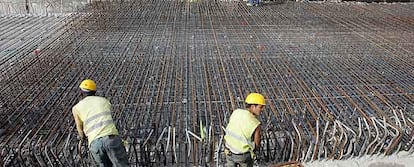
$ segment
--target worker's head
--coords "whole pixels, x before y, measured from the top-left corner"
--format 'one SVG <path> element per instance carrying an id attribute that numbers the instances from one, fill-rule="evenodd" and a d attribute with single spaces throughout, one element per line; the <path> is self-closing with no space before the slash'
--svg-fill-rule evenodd
<path id="1" fill-rule="evenodd" d="M 81 88 L 82 93 L 86 94 L 87 95 L 95 95 L 96 91 L 96 84 L 93 80 L 89 79 L 84 79 L 86 80 L 83 80 L 79 86 L 80 90 Z"/>
<path id="2" fill-rule="evenodd" d="M 266 106 L 264 96 L 258 93 L 251 93 L 246 97 L 245 101 L 246 105 L 250 112 L 252 112 L 254 115 L 259 116 L 261 112 L 264 108 L 265 104 Z"/>

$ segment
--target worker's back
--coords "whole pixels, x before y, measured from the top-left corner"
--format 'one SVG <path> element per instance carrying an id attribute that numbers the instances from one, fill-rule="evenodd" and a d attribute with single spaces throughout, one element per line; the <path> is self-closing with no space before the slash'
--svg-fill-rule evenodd
<path id="1" fill-rule="evenodd" d="M 118 131 L 116 128 L 111 115 L 111 104 L 106 98 L 97 96 L 88 96 L 83 99 L 77 104 L 73 107 L 73 111 L 79 116 L 83 123 L 83 129 L 85 134 L 88 138 L 89 145 L 93 140 L 103 136 L 114 135 L 118 135 Z"/>
<path id="2" fill-rule="evenodd" d="M 237 109 L 231 114 L 229 122 L 226 128 L 226 133 L 225 138 L 226 144 L 233 153 L 242 153 L 247 152 L 254 149 L 254 143 L 251 141 L 252 135 L 257 126 L 259 126 L 260 123 L 255 116 L 248 111 L 246 110 L 241 109 Z"/>

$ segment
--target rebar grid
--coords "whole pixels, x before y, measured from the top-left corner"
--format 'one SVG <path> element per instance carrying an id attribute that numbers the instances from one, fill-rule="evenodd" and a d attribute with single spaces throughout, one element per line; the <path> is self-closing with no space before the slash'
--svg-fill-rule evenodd
<path id="1" fill-rule="evenodd" d="M 83 78 L 93 78 L 98 84 L 98 94 L 109 98 L 113 106 L 113 116 L 122 137 L 129 142 L 126 146 L 132 166 L 163 166 L 177 163 L 181 166 L 200 165 L 218 166 L 223 164 L 223 130 L 233 109 L 244 107 L 243 99 L 250 92 L 259 92 L 265 95 L 268 104 L 261 117 L 262 125 L 262 148 L 258 155 L 260 164 L 288 161 L 309 161 L 325 159 L 345 159 L 358 156 L 382 154 L 388 155 L 402 151 L 413 153 L 414 96 L 413 19 L 413 4 L 305 3 L 291 2 L 269 3 L 257 8 L 248 8 L 241 2 L 149 0 L 145 3 L 137 2 L 96 2 L 75 14 L 61 18 L 49 17 L 0 17 L 1 54 L 0 58 L 1 80 L 1 110 L 0 127 L 1 165 L 6 166 L 28 166 L 35 164 L 42 166 L 83 166 L 93 163 L 86 149 L 78 150 L 71 108 L 80 98 L 77 86 Z M 36 49 L 40 49 L 39 53 L 31 53 Z"/>

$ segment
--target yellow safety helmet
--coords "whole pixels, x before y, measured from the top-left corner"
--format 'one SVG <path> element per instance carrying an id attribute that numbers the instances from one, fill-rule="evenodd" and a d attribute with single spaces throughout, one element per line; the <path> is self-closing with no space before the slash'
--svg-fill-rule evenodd
<path id="1" fill-rule="evenodd" d="M 265 101 L 264 96 L 258 93 L 251 93 L 246 97 L 245 102 L 245 103 L 250 104 L 254 104 L 265 105 Z"/>
<path id="2" fill-rule="evenodd" d="M 83 91 L 96 91 L 96 84 L 93 80 L 89 79 L 84 79 L 86 80 L 83 80 L 79 86 L 79 88 Z"/>

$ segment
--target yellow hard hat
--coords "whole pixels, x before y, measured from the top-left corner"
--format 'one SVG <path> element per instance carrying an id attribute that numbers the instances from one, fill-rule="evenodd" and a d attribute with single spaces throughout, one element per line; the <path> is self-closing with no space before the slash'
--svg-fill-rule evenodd
<path id="1" fill-rule="evenodd" d="M 84 79 L 86 80 L 83 80 L 79 86 L 79 88 L 85 91 L 96 91 L 96 84 L 93 80 L 89 79 Z"/>
<path id="2" fill-rule="evenodd" d="M 258 93 L 251 93 L 246 97 L 245 102 L 248 104 L 254 104 L 265 105 L 265 101 L 264 96 Z"/>

